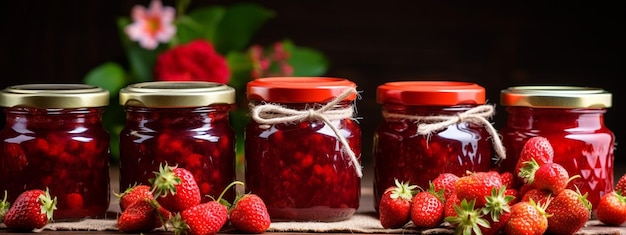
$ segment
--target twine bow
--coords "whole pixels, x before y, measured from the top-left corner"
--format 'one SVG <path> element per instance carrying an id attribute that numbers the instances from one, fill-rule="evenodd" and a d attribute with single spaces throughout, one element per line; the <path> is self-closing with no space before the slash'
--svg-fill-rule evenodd
<path id="1" fill-rule="evenodd" d="M 420 123 L 417 130 L 418 134 L 425 135 L 429 135 L 436 131 L 441 130 L 451 125 L 464 122 L 468 122 L 477 124 L 481 124 L 485 127 L 487 131 L 492 137 L 492 142 L 495 150 L 500 159 L 505 159 L 506 157 L 505 149 L 496 130 L 487 119 L 491 117 L 494 113 L 494 107 L 491 105 L 481 105 L 455 115 L 422 116 L 398 114 L 384 113 L 384 117 L 400 118 L 424 122 L 426 123 Z"/>
<path id="2" fill-rule="evenodd" d="M 294 123 L 309 120 L 316 120 L 321 121 L 330 127 L 337 137 L 342 145 L 343 149 L 349 156 L 354 165 L 357 176 L 362 177 L 362 171 L 361 166 L 355 154 L 350 147 L 345 137 L 339 133 L 338 129 L 332 122 L 332 120 L 339 120 L 352 117 L 354 112 L 353 108 L 351 107 L 343 109 L 334 109 L 335 106 L 349 96 L 358 93 L 354 87 L 346 90 L 337 97 L 323 106 L 317 109 L 313 109 L 299 110 L 287 108 L 274 104 L 264 104 L 251 107 L 251 118 L 258 123 L 267 125 L 285 123 Z"/>

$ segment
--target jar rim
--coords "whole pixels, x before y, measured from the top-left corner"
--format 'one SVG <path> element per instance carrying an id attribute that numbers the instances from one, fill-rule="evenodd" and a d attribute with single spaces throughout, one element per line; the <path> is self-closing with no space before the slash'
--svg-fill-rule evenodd
<path id="1" fill-rule="evenodd" d="M 348 89 L 357 87 L 355 83 L 345 78 L 323 77 L 266 77 L 256 79 L 247 83 L 247 98 L 251 100 L 257 100 L 270 102 L 289 103 L 308 103 L 319 102 L 317 103 L 327 102 L 339 96 Z M 350 101 L 356 99 L 357 95 L 353 94 L 344 99 Z"/>
<path id="2" fill-rule="evenodd" d="M 235 89 L 225 84 L 211 82 L 193 81 L 155 81 L 153 82 L 146 82 L 131 84 L 121 89 L 119 95 L 119 101 L 121 105 L 130 106 L 171 108 L 176 107 L 196 107 L 207 106 L 215 104 L 231 104 L 235 103 Z"/>
<path id="3" fill-rule="evenodd" d="M 101 107 L 109 105 L 109 92 L 101 87 L 84 84 L 48 84 L 42 83 L 40 84 L 23 84 L 10 86 L 0 91 L 0 106 L 5 107 L 23 107 L 46 108 L 70 108 Z"/>
<path id="4" fill-rule="evenodd" d="M 446 106 L 466 104 L 472 104 L 477 105 L 486 103 L 486 95 L 485 88 L 475 83 L 456 81 L 397 81 L 393 82 L 387 82 L 377 87 L 377 102 L 382 104 L 393 103 L 407 105 L 442 106 Z"/>
<path id="5" fill-rule="evenodd" d="M 511 87 L 501 90 L 500 97 L 500 103 L 505 106 L 519 106 L 541 108 L 608 108 L 612 106 L 612 94 L 604 89 L 594 87 L 562 86 L 542 85 L 540 86 L 519 86 Z"/>

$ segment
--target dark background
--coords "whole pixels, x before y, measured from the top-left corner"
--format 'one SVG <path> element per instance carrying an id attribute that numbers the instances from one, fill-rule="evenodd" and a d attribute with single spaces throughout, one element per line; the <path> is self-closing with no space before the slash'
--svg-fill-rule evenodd
<path id="1" fill-rule="evenodd" d="M 359 1 L 297 0 L 291 1 L 265 0 L 256 2 L 275 11 L 276 16 L 265 25 L 256 36 L 254 43 L 267 44 L 286 38 L 292 39 L 297 45 L 315 48 L 326 54 L 332 63 L 327 76 L 347 78 L 357 83 L 359 90 L 363 91 L 361 100 L 357 102 L 363 133 L 364 161 L 371 161 L 371 139 L 375 126 L 381 121 L 380 106 L 375 102 L 376 86 L 388 81 L 409 80 L 454 80 L 474 82 L 486 87 L 488 103 L 497 104 L 498 112 L 493 120 L 497 128 L 504 126 L 506 113 L 499 105 L 499 91 L 507 87 L 518 85 L 565 85 L 590 86 L 604 88 L 613 94 L 613 106 L 606 114 L 606 125 L 616 133 L 618 143 L 626 137 L 623 95 L 621 84 L 624 77 L 624 9 L 618 1 L 570 2 L 463 2 L 453 3 L 446 1 Z M 148 1 L 42 1 L 23 0 L 0 2 L 2 22 L 0 41 L 0 56 L 1 86 L 30 83 L 67 83 L 80 82 L 88 70 L 106 61 L 123 61 L 123 51 L 119 41 L 115 21 L 117 16 L 128 16 L 134 4 L 148 5 Z M 237 1 L 194 1 L 191 7 L 204 6 L 211 4 L 230 4 Z M 617 164 L 626 164 L 623 151 L 615 151 Z M 173 1 L 164 1 L 164 5 L 174 5 Z"/>

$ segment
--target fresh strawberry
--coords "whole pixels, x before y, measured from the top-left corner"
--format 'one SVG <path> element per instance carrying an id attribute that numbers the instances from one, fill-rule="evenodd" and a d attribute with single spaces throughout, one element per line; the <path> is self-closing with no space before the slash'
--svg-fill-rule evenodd
<path id="1" fill-rule="evenodd" d="M 489 222 L 484 218 L 481 208 L 475 208 L 475 199 L 468 202 L 465 198 L 459 203 L 454 206 L 456 216 L 447 216 L 444 220 L 454 227 L 455 231 L 454 234 L 479 234 L 485 228 L 489 228 L 490 226 Z"/>
<path id="2" fill-rule="evenodd" d="M 544 204 L 546 204 L 551 197 L 553 197 L 551 192 L 550 194 L 550 192 L 534 188 L 529 190 L 522 196 L 521 201 L 530 202 L 530 200 L 532 200 L 537 203 Z"/>
<path id="3" fill-rule="evenodd" d="M 129 205 L 121 214 L 117 221 L 118 230 L 124 232 L 148 232 L 164 225 L 170 218 L 170 212 L 160 206 L 156 200 L 147 198 L 141 198 Z"/>
<path id="4" fill-rule="evenodd" d="M 115 193 L 114 195 L 119 199 L 119 204 L 121 211 L 123 211 L 134 202 L 145 199 L 154 199 L 153 195 L 151 191 L 151 187 L 147 185 L 135 185 L 126 189 L 123 193 L 119 194 Z"/>
<path id="5" fill-rule="evenodd" d="M 4 192 L 4 198 L 1 202 L 0 200 L 0 222 L 2 222 L 3 221 L 6 214 L 9 209 L 11 204 L 7 201 L 7 197 L 8 195 L 6 189 Z"/>
<path id="6" fill-rule="evenodd" d="M 534 182 L 535 188 L 546 191 L 550 192 L 554 195 L 557 195 L 566 188 L 570 179 L 568 171 L 561 165 L 557 163 L 547 163 L 538 167 L 537 171 L 534 174 Z"/>
<path id="7" fill-rule="evenodd" d="M 233 204 L 230 210 L 230 222 L 235 228 L 241 232 L 248 233 L 263 233 L 269 228 L 271 221 L 269 213 L 263 200 L 258 195 L 250 193 L 247 193 L 236 199 Z"/>
<path id="8" fill-rule="evenodd" d="M 184 168 L 173 166 L 161 165 L 159 171 L 160 172 L 155 172 L 155 178 L 150 179 L 150 183 L 152 183 L 152 190 L 154 198 L 166 209 L 174 213 L 176 212 L 180 212 L 186 209 L 197 205 L 201 203 L 201 196 L 199 186 L 198 186 L 192 173 Z"/>
<path id="9" fill-rule="evenodd" d="M 598 220 L 603 223 L 610 226 L 619 226 L 625 222 L 626 222 L 626 197 L 616 191 L 612 191 L 602 196 L 596 208 L 596 215 Z"/>
<path id="10" fill-rule="evenodd" d="M 506 186 L 508 188 L 514 188 L 515 186 L 515 181 L 516 177 L 510 172 L 501 172 L 500 175 L 501 180 L 502 184 Z"/>
<path id="11" fill-rule="evenodd" d="M 591 216 L 591 203 L 587 200 L 586 195 L 581 195 L 580 193 L 570 189 L 564 189 L 554 197 L 551 200 L 546 209 L 546 213 L 549 215 L 547 233 L 557 235 L 570 235 L 575 233 L 587 223 Z"/>
<path id="12" fill-rule="evenodd" d="M 458 198 L 455 191 L 454 193 L 453 191 L 452 195 L 449 196 L 449 198 L 445 199 L 444 204 L 444 218 L 450 217 L 457 216 L 457 214 L 455 208 L 455 207 L 459 206 L 461 202 Z"/>
<path id="13" fill-rule="evenodd" d="M 4 222 L 7 228 L 11 230 L 24 231 L 31 231 L 35 229 L 41 229 L 53 218 L 53 214 L 56 209 L 57 199 L 51 197 L 48 190 L 44 191 L 39 189 L 33 189 L 22 192 L 16 199 L 13 204 L 7 212 L 4 219 Z"/>
<path id="14" fill-rule="evenodd" d="M 448 198 L 455 190 L 455 185 L 456 181 L 460 178 L 456 175 L 451 173 L 442 173 L 437 176 L 432 182 L 435 187 L 435 191 L 439 191 L 441 189 L 445 190 L 444 191 L 444 198 Z"/>
<path id="15" fill-rule="evenodd" d="M 434 187 L 431 182 L 431 187 L 427 190 L 418 192 L 413 198 L 411 204 L 411 215 L 410 213 L 411 220 L 417 227 L 424 228 L 434 228 L 440 225 L 444 220 L 444 200 L 443 190 L 438 191 L 434 191 Z"/>
<path id="16" fill-rule="evenodd" d="M 619 192 L 623 195 L 626 195 L 626 174 L 623 174 L 618 180 L 615 186 L 615 189 L 613 189 L 617 192 Z"/>
<path id="17" fill-rule="evenodd" d="M 395 178 L 395 186 L 388 187 L 381 197 L 379 204 L 379 219 L 383 228 L 400 228 L 410 221 L 411 203 L 413 197 L 415 193 L 416 185 L 411 185 L 407 182 L 400 182 Z"/>
<path id="18" fill-rule="evenodd" d="M 503 228 L 504 234 L 511 235 L 525 235 L 532 234 L 539 235 L 544 234 L 548 226 L 548 222 L 547 215 L 545 211 L 546 205 L 538 204 L 531 200 L 528 202 L 522 201 L 511 206 L 511 213 L 508 221 Z"/>
<path id="19" fill-rule="evenodd" d="M 485 197 L 490 195 L 493 188 L 500 188 L 502 185 L 501 179 L 499 173 L 492 171 L 487 172 L 473 172 L 461 177 L 456 181 L 455 186 L 455 190 L 457 194 L 458 199 L 461 200 L 465 199 L 468 201 L 476 200 L 475 205 L 478 209 L 485 205 L 486 201 Z"/>
<path id="20" fill-rule="evenodd" d="M 228 220 L 228 210 L 226 206 L 216 201 L 209 201 L 186 209 L 177 214 L 170 220 L 175 230 L 175 234 L 200 235 L 209 235 L 216 234 L 225 225 Z"/>
<path id="21" fill-rule="evenodd" d="M 518 182 L 523 182 L 523 178 L 519 177 L 520 172 L 525 163 L 533 159 L 540 165 L 553 162 L 554 156 L 554 150 L 548 139 L 544 137 L 538 136 L 529 138 L 522 147 L 519 158 L 516 164 L 514 175 L 518 177 Z"/>

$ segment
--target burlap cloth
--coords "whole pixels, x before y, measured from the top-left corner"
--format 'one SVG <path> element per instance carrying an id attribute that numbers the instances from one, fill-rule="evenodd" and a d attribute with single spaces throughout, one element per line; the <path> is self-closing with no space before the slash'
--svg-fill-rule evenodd
<path id="1" fill-rule="evenodd" d="M 404 228 L 394 229 L 383 229 L 379 221 L 374 212 L 361 212 L 352 216 L 350 219 L 336 222 L 273 222 L 267 232 L 316 233 L 369 233 L 402 234 L 453 234 L 453 230 L 445 222 L 440 228 L 428 229 L 422 229 L 415 227 L 412 223 L 408 223 Z M 117 231 L 116 221 L 114 217 L 110 219 L 85 219 L 81 221 L 73 222 L 50 222 L 43 230 L 64 231 Z M 585 227 L 575 234 L 582 235 L 615 234 L 626 235 L 626 227 L 610 227 L 604 226 L 596 220 L 590 220 Z M 231 226 L 225 226 L 222 230 L 223 233 L 236 232 Z M 6 229 L 4 224 L 0 224 L 0 232 Z M 160 227 L 157 231 L 164 231 Z"/>

